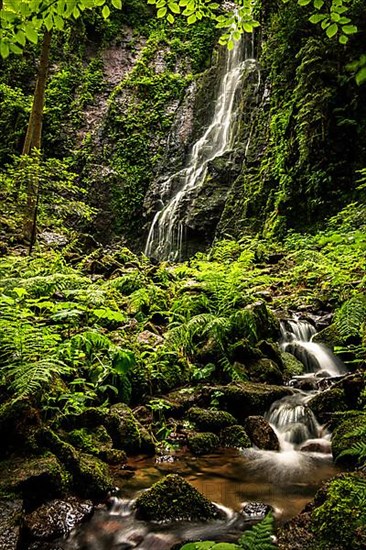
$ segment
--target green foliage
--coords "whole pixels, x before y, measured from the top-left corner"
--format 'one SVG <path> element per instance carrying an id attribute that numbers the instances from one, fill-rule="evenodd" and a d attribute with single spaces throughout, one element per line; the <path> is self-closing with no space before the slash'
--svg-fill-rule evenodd
<path id="1" fill-rule="evenodd" d="M 337 312 L 335 319 L 335 325 L 339 333 L 344 340 L 354 336 L 359 336 L 366 322 L 366 295 L 359 294 L 354 296 L 349 300 L 346 301 Z"/>
<path id="2" fill-rule="evenodd" d="M 273 524 L 274 522 L 272 514 L 268 514 L 262 521 L 245 532 L 237 544 L 229 543 L 219 543 L 211 541 L 206 541 L 190 543 L 184 545 L 180 550 L 238 550 L 242 549 L 249 550 L 274 550 L 278 547 L 273 544 Z"/>
<path id="3" fill-rule="evenodd" d="M 338 545 L 345 548 L 351 548 L 357 550 L 361 550 L 364 546 L 366 538 L 365 528 L 366 522 L 366 482 L 365 478 L 356 474 L 349 474 L 341 477 L 329 483 L 324 503 L 315 509 L 312 514 L 313 524 L 313 529 L 316 534 L 319 548 L 329 550 Z"/>

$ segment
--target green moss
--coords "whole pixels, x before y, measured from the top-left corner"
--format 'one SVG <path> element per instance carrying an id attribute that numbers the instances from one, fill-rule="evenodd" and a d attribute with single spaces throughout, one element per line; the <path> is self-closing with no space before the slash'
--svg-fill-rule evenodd
<path id="1" fill-rule="evenodd" d="M 270 359 L 262 358 L 255 362 L 250 365 L 247 370 L 250 380 L 257 382 L 263 382 L 271 384 L 283 384 L 283 376 L 278 366 L 274 361 Z"/>
<path id="2" fill-rule="evenodd" d="M 179 475 L 171 474 L 154 485 L 137 498 L 135 505 L 137 516 L 140 519 L 151 521 L 167 521 L 188 520 L 192 521 L 196 520 L 203 521 L 213 519 L 218 519 L 222 517 L 223 513 L 181 477 Z"/>
<path id="3" fill-rule="evenodd" d="M 338 424 L 332 434 L 332 449 L 333 457 L 336 462 L 345 466 L 352 467 L 356 466 L 358 461 L 358 456 L 357 452 L 352 453 L 350 449 L 356 445 L 363 445 L 365 453 L 366 447 L 366 414 L 355 412 L 356 413 L 339 424 Z M 343 453 L 346 453 L 342 456 L 339 456 Z"/>
<path id="4" fill-rule="evenodd" d="M 343 388 L 339 387 L 334 387 L 317 394 L 309 403 L 309 406 L 319 421 L 324 422 L 330 419 L 331 413 L 342 411 L 345 411 L 349 408 Z"/>
<path id="5" fill-rule="evenodd" d="M 225 428 L 221 431 L 220 436 L 220 440 L 221 444 L 225 447 L 240 448 L 249 448 L 252 446 L 249 438 L 245 430 L 242 426 L 238 425 L 234 425 Z"/>
<path id="6" fill-rule="evenodd" d="M 106 425 L 107 430 L 111 437 L 116 448 L 124 450 L 129 453 L 133 453 L 144 452 L 149 454 L 154 453 L 155 447 L 151 437 L 147 431 L 134 417 L 130 408 L 123 404 L 116 404 L 111 407 L 110 415 L 108 417 Z"/>
<path id="7" fill-rule="evenodd" d="M 222 429 L 237 423 L 236 419 L 229 413 L 225 411 L 201 409 L 197 407 L 193 407 L 188 411 L 187 416 L 190 421 L 193 422 L 198 429 L 204 431 L 209 431 L 215 433 L 219 433 Z"/>
<path id="8" fill-rule="evenodd" d="M 73 470 L 73 485 L 80 496 L 87 498 L 101 498 L 106 495 L 108 491 L 112 489 L 113 485 L 113 481 L 110 475 L 108 466 L 103 462 L 97 458 L 87 454 L 80 454 L 77 461 L 74 465 Z"/>
<path id="9" fill-rule="evenodd" d="M 282 351 L 281 356 L 284 366 L 284 374 L 286 378 L 290 378 L 294 376 L 301 375 L 303 372 L 304 367 L 302 363 L 293 355 L 287 352 Z"/>
<path id="10" fill-rule="evenodd" d="M 198 455 L 210 454 L 218 449 L 220 442 L 218 436 L 212 433 L 207 432 L 203 433 L 193 434 L 188 437 L 188 444 L 189 448 L 193 454 Z"/>
<path id="11" fill-rule="evenodd" d="M 332 481 L 327 485 L 324 502 L 313 511 L 312 516 L 312 529 L 317 538 L 317 547 L 326 550 L 333 550 L 333 548 L 345 548 L 355 550 L 361 550 L 365 548 L 366 544 L 366 476 L 361 474 L 345 474 Z"/>

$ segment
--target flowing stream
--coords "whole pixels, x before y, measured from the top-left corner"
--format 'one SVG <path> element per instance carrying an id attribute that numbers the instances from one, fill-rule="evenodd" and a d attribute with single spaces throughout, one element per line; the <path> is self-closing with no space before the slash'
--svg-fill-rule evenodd
<path id="1" fill-rule="evenodd" d="M 246 66 L 257 66 L 253 56 L 253 46 L 247 44 L 243 41 L 237 41 L 231 51 L 223 48 L 222 52 L 225 57 L 224 69 L 215 102 L 215 107 L 211 122 L 203 134 L 193 146 L 186 165 L 163 182 L 161 186 L 160 195 L 161 208 L 155 215 L 150 227 L 145 249 L 145 255 L 161 260 L 166 259 L 174 261 L 181 261 L 187 226 L 187 216 L 192 199 L 192 192 L 198 188 L 205 180 L 209 163 L 229 151 L 234 144 L 236 124 L 234 123 L 238 104 L 237 92 L 240 88 L 243 71 Z"/>
<path id="2" fill-rule="evenodd" d="M 282 522 L 296 515 L 314 495 L 320 484 L 340 471 L 332 462 L 329 432 L 320 425 L 308 405 L 308 401 L 318 392 L 317 384 L 323 380 L 344 374 L 346 368 L 327 348 L 311 341 L 315 331 L 314 326 L 295 318 L 282 323 L 281 348 L 301 358 L 305 373 L 289 382 L 294 388 L 294 393 L 272 404 L 266 416 L 276 433 L 280 443 L 280 452 L 266 451 L 254 448 L 242 450 L 223 449 L 211 455 L 195 457 L 183 452 L 158 458 L 136 458 L 129 463 L 136 474 L 129 480 L 116 478 L 117 485 L 121 486 L 124 499 L 114 498 L 110 503 L 110 510 L 97 512 L 89 524 L 73 533 L 63 548 L 70 550 L 118 550 L 136 547 L 140 550 L 166 550 L 177 547 L 184 541 L 204 539 L 223 541 L 236 541 L 242 532 L 257 520 L 256 516 L 244 513 L 246 502 L 259 502 L 272 506 L 278 521 Z M 209 499 L 219 505 L 226 513 L 226 519 L 207 523 L 177 522 L 173 524 L 163 525 L 139 521 L 135 518 L 132 504 L 135 497 L 140 491 L 149 487 L 168 473 L 177 473 L 181 475 Z M 310 391 L 303 391 L 295 386 L 305 382 L 309 385 Z"/>

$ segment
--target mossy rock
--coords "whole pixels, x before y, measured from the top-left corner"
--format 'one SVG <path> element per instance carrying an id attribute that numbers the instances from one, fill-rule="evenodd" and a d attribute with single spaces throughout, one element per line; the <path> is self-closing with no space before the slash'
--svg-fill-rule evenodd
<path id="1" fill-rule="evenodd" d="M 285 379 L 289 379 L 295 376 L 301 375 L 304 369 L 304 365 L 293 355 L 285 351 L 281 351 L 281 356 L 284 367 L 284 371 L 283 372 Z"/>
<path id="2" fill-rule="evenodd" d="M 139 453 L 154 454 L 155 450 L 155 446 L 150 435 L 147 431 L 135 418 L 131 410 L 127 405 L 121 404 L 117 404 L 112 406 L 106 422 L 106 428 L 112 439 L 114 447 L 124 450 L 128 453 Z"/>
<path id="3" fill-rule="evenodd" d="M 254 382 L 259 382 L 271 384 L 283 384 L 284 381 L 282 373 L 280 369 L 276 363 L 272 359 L 262 358 L 253 363 L 248 367 L 247 371 L 249 375 L 250 380 Z"/>
<path id="4" fill-rule="evenodd" d="M 249 343 L 250 342 L 246 339 L 242 339 L 228 346 L 228 357 L 232 363 L 237 362 L 243 365 L 247 365 L 264 357 L 264 356 L 261 350 Z"/>
<path id="5" fill-rule="evenodd" d="M 33 407 L 29 401 L 25 400 L 15 401 L 10 401 L 5 403 L 0 406 L 0 438 L 1 442 L 0 455 L 4 457 L 13 452 L 21 451 L 22 453 L 27 452 L 31 454 L 37 451 L 37 447 L 35 441 L 35 435 L 41 424 L 40 414 L 38 410 Z"/>
<path id="6" fill-rule="evenodd" d="M 220 407 L 229 412 L 242 423 L 248 416 L 255 415 L 264 415 L 272 403 L 286 396 L 294 394 L 290 388 L 281 386 L 256 383 L 246 382 L 237 382 L 222 386 L 207 387 L 202 389 L 206 395 L 208 400 L 217 399 Z"/>
<path id="7" fill-rule="evenodd" d="M 48 454 L 43 456 L 28 458 L 13 458 L 0 463 L 0 494 L 4 497 L 12 495 L 20 495 L 27 500 L 35 500 L 40 501 L 58 496 L 64 493 L 70 484 L 70 476 L 54 454 Z"/>
<path id="8" fill-rule="evenodd" d="M 335 429 L 332 434 L 332 441 L 331 439 L 333 457 L 336 462 L 344 466 L 351 467 L 355 467 L 357 464 L 357 454 L 349 452 L 343 456 L 340 455 L 346 451 L 349 451 L 356 444 L 362 444 L 366 447 L 366 414 L 362 413 L 347 419 L 340 423 Z M 359 431 L 363 430 L 363 435 L 355 435 L 354 431 Z"/>
<path id="9" fill-rule="evenodd" d="M 339 333 L 335 325 L 332 324 L 317 333 L 313 336 L 312 341 L 317 342 L 315 343 L 323 344 L 332 349 L 336 346 L 342 346 L 344 343 L 343 339 Z"/>
<path id="10" fill-rule="evenodd" d="M 256 331 L 257 339 L 260 340 L 272 339 L 277 341 L 280 336 L 280 324 L 278 320 L 274 315 L 267 307 L 265 303 L 260 301 L 254 303 L 247 306 L 246 307 L 247 310 L 251 311 L 255 319 L 256 327 Z"/>
<path id="11" fill-rule="evenodd" d="M 250 440 L 244 428 L 240 425 L 233 425 L 223 429 L 220 434 L 220 439 L 221 445 L 225 447 L 238 448 L 250 448 L 252 445 Z"/>
<path id="12" fill-rule="evenodd" d="M 78 494 L 84 498 L 102 498 L 114 487 L 108 466 L 98 458 L 84 453 L 80 453 L 78 460 L 74 465 L 73 470 L 73 485 Z"/>
<path id="13" fill-rule="evenodd" d="M 3 550 L 17 550 L 20 546 L 20 541 L 19 541 L 21 521 L 23 513 L 23 500 L 0 500 L 0 548 Z"/>
<path id="14" fill-rule="evenodd" d="M 359 472 L 355 473 L 342 474 L 329 482 L 315 496 L 316 507 L 313 511 L 311 517 L 311 529 L 316 536 L 318 547 L 326 550 L 341 549 L 364 550 L 366 546 L 366 509 L 365 505 L 366 485 L 366 474 Z"/>
<path id="15" fill-rule="evenodd" d="M 171 474 L 155 484 L 136 499 L 135 506 L 137 519 L 149 521 L 166 522 L 182 520 L 195 521 L 206 521 L 214 519 L 223 519 L 224 513 L 202 495 L 179 475 Z"/>
<path id="16" fill-rule="evenodd" d="M 334 387 L 317 394 L 307 403 L 319 421 L 324 423 L 329 420 L 332 413 L 343 411 L 347 411 L 348 407 L 345 397 L 343 389 L 339 387 Z"/>
<path id="17" fill-rule="evenodd" d="M 201 455 L 208 454 L 212 453 L 217 450 L 220 445 L 220 441 L 217 435 L 209 432 L 203 433 L 193 434 L 188 437 L 188 446 L 192 453 L 196 455 Z"/>
<path id="18" fill-rule="evenodd" d="M 278 366 L 281 372 L 285 367 L 282 357 L 282 352 L 277 342 L 272 342 L 265 340 L 263 340 L 257 344 L 257 348 L 263 353 L 264 357 L 268 358 L 275 362 Z"/>
<path id="19" fill-rule="evenodd" d="M 237 424 L 237 420 L 229 413 L 225 411 L 216 410 L 212 409 L 211 410 L 203 409 L 198 407 L 194 407 L 189 410 L 187 416 L 188 420 L 195 424 L 198 430 L 209 432 L 218 433 L 224 428 Z"/>
<path id="20" fill-rule="evenodd" d="M 278 438 L 273 429 L 267 421 L 261 416 L 251 416 L 246 419 L 245 424 L 245 429 L 251 441 L 254 445 L 260 449 L 265 450 L 279 451 L 280 447 Z"/>

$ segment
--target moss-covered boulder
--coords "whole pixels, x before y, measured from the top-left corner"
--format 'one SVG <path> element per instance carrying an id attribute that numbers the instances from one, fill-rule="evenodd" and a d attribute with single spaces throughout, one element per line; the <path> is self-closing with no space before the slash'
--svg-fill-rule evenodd
<path id="1" fill-rule="evenodd" d="M 255 362 L 250 365 L 247 370 L 250 380 L 254 382 L 259 382 L 271 384 L 277 384 L 281 385 L 284 381 L 283 375 L 278 365 L 271 359 L 265 358 L 261 358 Z"/>
<path id="2" fill-rule="evenodd" d="M 70 478 L 65 469 L 56 457 L 51 454 L 38 457 L 26 458 L 12 458 L 0 463 L 0 495 L 4 496 L 20 494 L 24 499 L 31 500 L 35 499 L 39 501 L 54 497 L 63 493 L 69 485 Z"/>
<path id="3" fill-rule="evenodd" d="M 280 325 L 278 320 L 266 305 L 263 301 L 259 301 L 249 305 L 245 308 L 251 312 L 255 320 L 256 328 L 256 335 L 258 340 L 263 340 L 272 339 L 277 341 L 280 336 Z"/>
<path id="4" fill-rule="evenodd" d="M 261 416 L 249 416 L 245 422 L 245 429 L 251 441 L 254 445 L 260 449 L 265 450 L 279 451 L 280 447 L 278 439 L 273 429 L 267 421 Z"/>
<path id="5" fill-rule="evenodd" d="M 147 431 L 135 418 L 131 410 L 127 405 L 121 404 L 116 404 L 111 407 L 110 413 L 106 420 L 106 428 L 112 439 L 113 444 L 116 448 L 124 450 L 128 453 L 139 453 L 154 454 L 155 450 L 155 446 L 150 435 Z"/>
<path id="6" fill-rule="evenodd" d="M 286 381 L 291 378 L 302 374 L 304 369 L 304 365 L 293 355 L 285 351 L 281 351 L 281 356 L 284 367 L 283 373 Z"/>
<path id="7" fill-rule="evenodd" d="M 216 433 L 219 433 L 222 429 L 232 425 L 237 424 L 237 420 L 229 413 L 225 411 L 210 409 L 211 410 L 204 409 L 197 407 L 193 407 L 187 412 L 187 417 L 190 422 L 194 423 L 198 430 Z"/>
<path id="8" fill-rule="evenodd" d="M 136 499 L 135 506 L 137 518 L 148 521 L 167 522 L 179 520 L 202 521 L 216 519 L 220 519 L 224 517 L 224 513 L 202 495 L 179 475 L 171 474 L 155 484 Z"/>
<path id="9" fill-rule="evenodd" d="M 244 428 L 240 425 L 234 425 L 223 429 L 220 434 L 220 441 L 221 445 L 225 447 L 238 448 L 249 448 L 252 446 L 249 438 Z"/>
<path id="10" fill-rule="evenodd" d="M 351 449 L 356 445 L 362 444 L 366 448 L 366 413 L 356 413 L 345 420 L 338 425 L 333 432 L 331 441 L 333 457 L 336 462 L 348 467 L 355 467 L 359 461 L 359 453 Z"/>
<path id="11" fill-rule="evenodd" d="M 344 344 L 343 338 L 342 338 L 335 325 L 336 324 L 332 324 L 322 330 L 321 330 L 314 335 L 312 340 L 317 343 L 323 344 L 332 349 L 336 346 L 340 346 Z"/>
<path id="12" fill-rule="evenodd" d="M 218 402 L 220 408 L 226 410 L 239 420 L 239 423 L 244 422 L 247 417 L 253 415 L 263 415 L 269 408 L 272 403 L 285 396 L 293 394 L 293 390 L 287 387 L 280 386 L 246 382 L 236 382 L 230 384 L 203 388 L 202 391 L 209 403 L 214 397 Z"/>
<path id="13" fill-rule="evenodd" d="M 1 443 L 0 450 L 0 457 L 7 457 L 10 453 L 19 451 L 24 452 L 33 453 L 37 450 L 34 438 L 37 431 L 41 425 L 40 412 L 34 408 L 28 400 L 20 400 L 18 401 L 10 401 L 5 403 L 0 406 L 0 439 Z"/>
<path id="14" fill-rule="evenodd" d="M 196 455 L 200 455 L 209 454 L 217 450 L 220 445 L 220 441 L 217 435 L 209 432 L 203 433 L 196 433 L 188 435 L 188 446 L 192 453 Z"/>
<path id="15" fill-rule="evenodd" d="M 114 486 L 108 466 L 98 458 L 84 453 L 81 453 L 72 468 L 73 480 L 73 486 L 79 496 L 86 498 L 103 498 Z"/>
<path id="16" fill-rule="evenodd" d="M 316 506 L 311 515 L 311 529 L 315 536 L 319 547 L 326 550 L 341 549 L 364 550 L 366 546 L 366 509 L 365 505 L 366 485 L 366 474 L 358 473 L 341 474 L 331 481 L 316 494 L 315 501 Z"/>
<path id="17" fill-rule="evenodd" d="M 20 547 L 19 543 L 20 529 L 22 514 L 23 504 L 22 500 L 0 500 L 0 548 L 3 550 L 16 550 Z"/>

